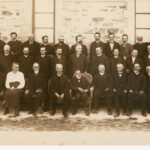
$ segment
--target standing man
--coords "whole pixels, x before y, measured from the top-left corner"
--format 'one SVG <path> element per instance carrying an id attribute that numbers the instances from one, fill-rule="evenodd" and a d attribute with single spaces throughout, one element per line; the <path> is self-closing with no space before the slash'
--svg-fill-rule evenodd
<path id="1" fill-rule="evenodd" d="M 76 45 L 81 44 L 82 48 L 82 53 L 87 56 L 88 54 L 87 48 L 86 45 L 83 44 L 83 39 L 82 35 L 78 35 L 77 37 L 76 35 L 76 44 L 72 45 L 71 50 L 71 54 L 75 54 L 76 53 L 76 49 L 75 51 L 76 48 Z"/>
<path id="2" fill-rule="evenodd" d="M 11 35 L 11 41 L 8 42 L 9 47 L 10 45 L 11 50 L 11 54 L 15 56 L 17 58 L 21 55 L 22 51 L 22 42 L 18 40 L 17 39 L 17 33 L 15 32 L 11 32 L 10 37 Z"/>
<path id="3" fill-rule="evenodd" d="M 0 33 L 0 54 L 4 53 L 3 52 L 4 45 L 6 45 L 6 44 L 2 39 L 2 33 Z"/>
<path id="4" fill-rule="evenodd" d="M 6 89 L 5 96 L 5 102 L 6 100 L 5 110 L 4 114 L 8 114 L 9 112 L 9 108 L 11 108 L 11 107 L 15 110 L 14 114 L 15 118 L 17 116 L 19 116 L 20 100 L 22 92 L 22 88 L 23 89 L 25 85 L 25 81 L 23 73 L 19 71 L 19 64 L 14 62 L 12 65 L 12 71 L 7 74 L 5 86 L 7 90 Z"/>
<path id="5" fill-rule="evenodd" d="M 48 52 L 45 54 L 51 57 L 54 56 L 54 50 L 53 46 L 49 44 L 48 40 L 48 36 L 46 35 L 45 34 L 42 38 L 42 42 L 41 47 L 45 47 L 46 51 Z M 40 53 L 39 52 L 39 54 L 40 54 Z"/>
<path id="6" fill-rule="evenodd" d="M 28 103 L 30 111 L 29 113 L 34 115 L 36 118 L 37 114 L 38 109 L 39 110 L 41 111 L 42 109 L 43 97 L 46 85 L 45 75 L 39 71 L 40 69 L 40 67 L 38 63 L 34 63 L 33 66 L 33 73 L 31 73 L 28 77 L 28 81 L 25 87 L 25 98 Z"/>
<path id="7" fill-rule="evenodd" d="M 145 66 L 149 66 L 150 64 L 150 45 L 147 45 L 147 52 L 144 57 L 144 64 Z"/>
<path id="8" fill-rule="evenodd" d="M 63 68 L 62 64 L 57 64 L 56 66 L 56 70 L 57 74 L 52 77 L 49 85 L 49 94 L 51 97 L 51 102 L 50 115 L 53 116 L 55 114 L 57 105 L 60 104 L 62 104 L 62 109 L 63 109 L 62 111 L 65 118 L 68 117 L 68 113 L 66 112 L 68 112 L 70 97 L 69 91 L 69 87 L 70 87 L 68 78 L 63 74 Z"/>
<path id="9" fill-rule="evenodd" d="M 23 43 L 23 49 L 25 47 L 29 47 L 29 53 L 30 51 L 29 55 L 33 56 L 35 58 L 37 54 L 38 56 L 38 54 L 40 50 L 40 44 L 34 40 L 34 35 L 32 34 L 30 34 L 27 36 L 28 40 Z"/>
<path id="10" fill-rule="evenodd" d="M 82 53 L 82 46 L 81 44 L 77 44 L 75 48 L 75 52 L 76 51 L 74 55 L 73 53 L 70 57 L 70 64 L 69 62 L 70 66 L 70 77 L 72 78 L 74 74 L 74 73 L 76 70 L 80 70 L 81 72 L 82 73 L 87 72 L 87 66 L 88 68 L 87 61 L 87 56 Z"/>
<path id="11" fill-rule="evenodd" d="M 64 41 L 64 37 L 63 35 L 59 36 L 58 41 L 58 42 L 54 47 L 54 55 L 56 55 L 56 51 L 59 46 L 62 50 L 62 55 L 66 58 L 64 59 L 68 60 L 70 56 L 70 50 L 69 45 L 67 45 Z"/>
<path id="12" fill-rule="evenodd" d="M 128 42 L 128 35 L 127 34 L 123 34 L 122 37 L 122 43 L 120 47 L 120 52 L 122 57 L 126 60 L 128 56 L 130 56 L 133 49 L 133 46 L 129 43 Z"/>
<path id="13" fill-rule="evenodd" d="M 115 34 L 113 33 L 109 33 L 108 36 L 109 41 L 105 44 L 105 52 L 106 56 L 111 57 L 113 56 L 113 51 L 114 49 L 118 49 L 120 52 L 120 47 L 119 43 L 115 42 Z"/>
<path id="14" fill-rule="evenodd" d="M 94 35 L 95 41 L 91 43 L 90 48 L 90 62 L 91 60 L 95 55 L 96 57 L 96 49 L 97 47 L 101 47 L 103 51 L 104 54 L 105 47 L 105 43 L 104 43 L 100 41 L 101 35 L 99 32 L 96 32 Z"/>
<path id="15" fill-rule="evenodd" d="M 146 97 L 145 93 L 146 89 L 146 78 L 140 71 L 141 67 L 139 63 L 136 63 L 135 62 L 133 71 L 130 75 L 129 73 L 128 82 L 129 91 L 128 102 L 128 116 L 131 116 L 132 114 L 132 112 L 133 106 L 135 102 L 137 103 L 136 101 L 140 102 L 140 106 L 143 117 L 144 116 L 148 115 L 146 113 Z"/>

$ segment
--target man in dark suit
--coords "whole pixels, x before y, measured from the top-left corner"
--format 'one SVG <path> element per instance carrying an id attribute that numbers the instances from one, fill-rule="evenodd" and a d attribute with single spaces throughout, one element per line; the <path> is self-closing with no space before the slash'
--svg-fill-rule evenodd
<path id="1" fill-rule="evenodd" d="M 62 64 L 63 66 L 63 73 L 68 76 L 68 70 L 67 66 L 68 68 L 67 63 L 65 58 L 62 54 L 62 50 L 59 46 L 56 50 L 56 54 L 52 59 L 52 64 L 51 62 L 52 66 L 51 69 L 52 67 L 52 76 L 55 75 L 56 75 L 56 64 Z"/>
<path id="2" fill-rule="evenodd" d="M 98 32 L 97 31 L 94 35 L 95 41 L 91 43 L 90 48 L 90 62 L 94 55 L 95 57 L 96 55 L 96 49 L 97 47 L 101 47 L 103 50 L 104 52 L 105 48 L 105 42 L 104 44 L 101 40 L 100 42 L 101 34 Z"/>
<path id="3" fill-rule="evenodd" d="M 54 47 L 48 43 L 48 36 L 46 35 L 45 34 L 42 38 L 42 43 L 40 47 L 45 47 L 47 52 L 46 55 L 50 56 L 50 57 L 54 56 Z M 39 54 L 40 56 L 40 51 Z"/>
<path id="4" fill-rule="evenodd" d="M 110 72 L 112 73 L 116 73 L 117 71 L 117 65 L 118 63 L 122 63 L 124 66 L 126 70 L 125 61 L 119 54 L 119 50 L 117 48 L 113 50 L 113 57 L 111 57 L 109 61 L 110 61 Z"/>
<path id="5" fill-rule="evenodd" d="M 76 53 L 71 55 L 70 58 L 70 63 L 69 61 L 70 67 L 70 77 L 72 78 L 74 73 L 76 70 L 80 70 L 81 72 L 82 73 L 87 72 L 87 56 L 83 54 L 82 53 L 82 46 L 83 45 L 80 44 L 76 45 L 75 49 Z"/>
<path id="6" fill-rule="evenodd" d="M 94 113 L 97 113 L 98 111 L 98 109 L 99 103 L 101 99 L 105 99 L 105 100 L 107 104 L 107 111 L 109 115 L 112 115 L 112 100 L 111 98 L 112 94 L 111 89 L 112 91 L 111 87 L 112 88 L 111 86 L 112 82 L 109 74 L 105 72 L 105 66 L 102 64 L 100 64 L 98 68 L 99 73 L 94 76 L 93 79 L 92 87 L 89 89 L 92 91 L 94 91 L 93 96 L 94 109 Z"/>
<path id="7" fill-rule="evenodd" d="M 61 35 L 60 37 L 59 35 L 58 42 L 54 47 L 54 55 L 56 55 L 56 51 L 58 47 L 62 49 L 62 54 L 66 59 L 67 61 L 69 59 L 70 55 L 70 50 L 69 45 L 67 45 L 64 41 L 64 36 Z"/>
<path id="8" fill-rule="evenodd" d="M 30 56 L 29 53 L 29 48 L 28 47 L 24 47 L 23 50 L 23 54 L 18 58 L 18 62 L 20 66 L 20 71 L 24 73 L 25 79 L 26 79 L 28 75 L 32 73 L 33 69 L 32 71 L 32 66 L 34 62 L 33 56 Z"/>
<path id="9" fill-rule="evenodd" d="M 108 36 L 109 40 L 105 45 L 105 55 L 109 57 L 112 57 L 113 55 L 113 51 L 114 49 L 118 49 L 120 52 L 120 47 L 119 43 L 118 43 L 114 41 L 115 37 L 115 34 L 113 33 L 109 33 Z"/>
<path id="10" fill-rule="evenodd" d="M 62 104 L 63 114 L 65 118 L 68 117 L 68 110 L 70 98 L 69 89 L 70 85 L 69 84 L 69 80 L 63 73 L 63 68 L 62 64 L 57 64 L 56 67 L 57 74 L 52 77 L 50 81 L 49 88 L 49 94 L 51 98 L 51 102 L 50 115 L 52 116 L 54 115 L 56 111 L 56 107 L 58 104 Z"/>
<path id="11" fill-rule="evenodd" d="M 143 59 L 144 56 L 147 52 L 146 48 L 147 50 L 147 44 L 143 43 L 143 36 L 139 36 L 141 35 L 137 36 L 137 43 L 135 43 L 133 47 L 135 47 L 133 48 L 138 50 L 139 57 Z"/>
<path id="12" fill-rule="evenodd" d="M 76 50 L 75 49 L 77 44 L 81 44 L 82 48 L 82 53 L 87 56 L 88 54 L 87 48 L 86 45 L 83 44 L 83 39 L 82 35 L 78 35 L 77 37 L 76 35 L 76 44 L 72 45 L 71 50 L 71 54 L 75 54 L 76 52 Z"/>
<path id="13" fill-rule="evenodd" d="M 3 48 L 5 44 L 6 46 L 6 43 L 2 40 L 1 36 L 3 35 L 0 33 L 0 54 L 4 53 L 3 52 Z"/>
<path id="14" fill-rule="evenodd" d="M 141 68 L 139 63 L 136 63 L 135 62 L 133 71 L 130 75 L 129 73 L 128 80 L 129 93 L 128 100 L 128 116 L 131 116 L 132 114 L 132 112 L 133 106 L 136 101 L 137 104 L 137 101 L 140 102 L 141 111 L 143 116 L 144 116 L 148 115 L 146 113 L 146 92 L 145 94 L 146 88 L 146 78 L 140 71 Z"/>
<path id="15" fill-rule="evenodd" d="M 28 76 L 28 80 L 25 87 L 25 93 L 24 91 L 26 101 L 28 102 L 29 106 L 29 110 L 30 110 L 29 114 L 33 114 L 36 118 L 38 109 L 41 113 L 42 109 L 43 97 L 46 85 L 45 75 L 39 71 L 40 67 L 38 63 L 34 63 L 33 66 L 33 73 L 32 73 Z"/>
<path id="16" fill-rule="evenodd" d="M 11 54 L 15 56 L 17 58 L 21 55 L 22 51 L 22 42 L 18 40 L 17 39 L 17 33 L 16 32 L 12 32 L 10 35 L 11 37 L 11 41 L 8 42 L 9 47 L 10 45 L 11 50 Z"/>
<path id="17" fill-rule="evenodd" d="M 71 101 L 72 114 L 75 115 L 77 112 L 79 106 L 82 105 L 84 106 L 84 109 L 87 116 L 89 116 L 90 115 L 91 107 L 90 90 L 89 91 L 90 86 L 86 78 L 82 76 L 80 70 L 76 70 L 75 73 L 75 75 L 71 81 L 71 91 L 72 95 L 70 96 L 72 96 Z"/>
<path id="18" fill-rule="evenodd" d="M 150 65 L 150 45 L 147 45 L 147 54 L 145 54 L 144 59 L 144 65 L 146 66 Z"/>
<path id="19" fill-rule="evenodd" d="M 124 115 L 126 113 L 127 101 L 127 96 L 128 88 L 127 79 L 126 72 L 125 72 L 123 64 L 119 63 L 117 65 L 117 72 L 113 74 L 113 80 L 112 84 L 113 83 L 112 87 L 113 89 L 114 100 L 116 115 L 115 113 L 114 117 L 118 117 L 120 114 L 120 107 L 122 104 L 123 110 Z"/>
<path id="20" fill-rule="evenodd" d="M 133 46 L 129 43 L 128 42 L 128 35 L 127 34 L 123 34 L 122 37 L 122 43 L 120 47 L 120 52 L 122 57 L 126 60 L 128 56 L 130 56 L 133 49 Z"/>
<path id="21" fill-rule="evenodd" d="M 97 47 L 95 48 L 96 54 L 97 55 L 92 56 L 92 58 L 90 60 L 89 65 L 89 69 L 88 69 L 90 74 L 94 76 L 94 75 L 98 73 L 98 68 L 99 64 L 104 64 L 106 69 L 107 74 L 110 70 L 110 66 L 108 57 L 103 54 L 103 50 L 102 47 Z"/>
<path id="22" fill-rule="evenodd" d="M 146 81 L 147 85 L 146 92 L 146 100 L 147 104 L 146 102 L 147 106 L 147 110 L 149 114 L 150 112 L 150 65 L 149 65 L 147 66 L 146 67 L 146 74 L 147 72 L 146 76 L 147 80 Z"/>
<path id="23" fill-rule="evenodd" d="M 134 66 L 135 63 L 139 63 L 141 67 L 141 70 L 143 73 L 144 69 L 143 60 L 139 57 L 138 56 L 138 50 L 134 49 L 133 50 L 131 53 L 131 56 L 128 57 L 126 61 L 127 73 L 129 73 L 133 72 Z"/>
<path id="24" fill-rule="evenodd" d="M 29 34 L 28 36 L 28 40 L 23 43 L 23 49 L 25 47 L 29 47 L 29 51 L 30 51 L 29 55 L 33 56 L 35 58 L 37 54 L 38 56 L 38 54 L 40 50 L 40 44 L 34 40 L 34 35 L 33 34 Z"/>
<path id="25" fill-rule="evenodd" d="M 3 49 L 4 53 L 0 55 L 0 71 L 4 73 L 5 73 L 5 75 L 10 71 L 11 71 L 12 62 L 16 61 L 15 60 L 15 57 L 14 56 L 10 54 L 10 46 L 9 45 L 5 45 Z"/>
<path id="26" fill-rule="evenodd" d="M 48 83 L 49 79 L 50 79 L 52 70 L 50 69 L 52 69 L 51 66 L 51 57 L 47 56 L 46 54 L 47 52 L 45 47 L 41 47 L 40 50 L 40 56 L 37 56 L 35 60 L 40 66 L 40 73 L 41 71 L 44 75 L 45 73 L 46 83 Z M 45 111 L 49 109 L 49 103 L 48 90 L 48 86 L 47 84 L 46 89 L 44 95 L 44 109 Z"/>

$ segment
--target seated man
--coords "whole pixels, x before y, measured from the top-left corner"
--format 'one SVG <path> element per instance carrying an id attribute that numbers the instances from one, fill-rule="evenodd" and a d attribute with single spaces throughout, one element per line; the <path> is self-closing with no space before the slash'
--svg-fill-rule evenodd
<path id="1" fill-rule="evenodd" d="M 141 112 L 142 110 L 142 115 L 144 116 L 148 115 L 146 113 L 146 100 L 145 96 L 146 84 L 146 79 L 145 77 L 140 71 L 141 68 L 139 63 L 136 63 L 135 62 L 133 71 L 130 75 L 129 73 L 128 82 L 129 91 L 128 104 L 128 116 L 131 116 L 134 102 L 136 101 L 134 100 L 138 100 L 140 102 Z"/>
<path id="2" fill-rule="evenodd" d="M 50 115 L 53 116 L 55 114 L 56 110 L 57 103 L 58 104 L 62 104 L 63 110 L 63 114 L 65 118 L 68 117 L 67 110 L 68 112 L 68 107 L 70 98 L 69 93 L 69 87 L 70 87 L 68 78 L 63 74 L 63 68 L 62 64 L 56 64 L 56 70 L 57 74 L 52 77 L 49 84 L 49 94 L 51 98 L 50 107 L 51 105 L 50 111 Z"/>
<path id="3" fill-rule="evenodd" d="M 7 90 L 6 90 L 4 98 L 5 98 L 6 103 L 5 110 L 4 114 L 8 114 L 9 112 L 9 108 L 11 107 L 15 109 L 14 117 L 19 116 L 20 99 L 22 91 L 22 89 L 23 89 L 25 85 L 25 81 L 23 73 L 19 71 L 19 64 L 15 62 L 12 65 L 12 71 L 7 74 L 5 86 Z"/>
<path id="4" fill-rule="evenodd" d="M 86 78 L 82 76 L 80 70 L 76 70 L 75 73 L 75 74 L 72 80 L 71 80 L 72 100 L 71 98 L 72 113 L 74 116 L 77 112 L 78 106 L 81 104 L 85 105 L 84 106 L 85 112 L 87 116 L 90 114 L 91 106 L 91 100 L 89 94 L 90 96 L 89 87 L 90 86 Z"/>
<path id="5" fill-rule="evenodd" d="M 41 110 L 42 104 L 43 93 L 44 93 L 46 86 L 46 81 L 45 76 L 44 74 L 40 72 L 40 67 L 38 63 L 34 63 L 33 65 L 33 69 L 34 73 L 32 73 L 28 76 L 28 80 L 25 88 L 25 98 L 29 105 L 30 112 L 29 113 L 29 114 L 33 114 L 36 118 L 37 114 L 37 111 L 38 109 Z"/>
<path id="6" fill-rule="evenodd" d="M 123 110 L 124 115 L 126 112 L 126 106 L 127 102 L 126 104 L 127 98 L 127 78 L 126 73 L 125 73 L 123 64 L 119 63 L 121 64 L 117 64 L 117 74 L 116 72 L 113 76 L 113 85 L 112 85 L 114 97 L 115 110 L 116 112 L 115 117 L 118 117 L 120 114 L 120 104 L 122 104 Z"/>
<path id="7" fill-rule="evenodd" d="M 112 106 L 111 102 L 112 104 L 111 93 L 111 82 L 110 75 L 105 72 L 105 66 L 102 64 L 101 63 L 98 67 L 98 69 L 99 73 L 93 77 L 93 81 L 92 85 L 91 90 L 94 90 L 93 96 L 94 108 L 94 113 L 97 113 L 98 109 L 98 105 L 100 101 L 100 99 L 105 99 L 107 103 L 107 111 L 109 115 L 112 115 Z"/>

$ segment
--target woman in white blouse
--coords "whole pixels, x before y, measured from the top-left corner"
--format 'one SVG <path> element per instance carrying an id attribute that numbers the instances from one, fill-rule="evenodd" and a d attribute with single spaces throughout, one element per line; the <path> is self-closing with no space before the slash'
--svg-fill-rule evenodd
<path id="1" fill-rule="evenodd" d="M 25 83 L 24 75 L 23 73 L 19 71 L 19 64 L 15 62 L 12 65 L 12 71 L 7 74 L 5 85 L 6 89 L 7 89 L 5 93 L 5 97 L 6 105 L 4 114 L 8 114 L 9 113 L 9 109 L 10 107 L 14 109 L 15 110 L 14 112 L 14 116 L 19 116 L 19 108 L 20 100 L 23 87 L 24 89 Z"/>

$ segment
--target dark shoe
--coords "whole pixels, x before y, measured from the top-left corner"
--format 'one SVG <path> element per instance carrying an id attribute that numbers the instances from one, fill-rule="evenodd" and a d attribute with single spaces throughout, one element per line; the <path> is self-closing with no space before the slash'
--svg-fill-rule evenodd
<path id="1" fill-rule="evenodd" d="M 9 109 L 10 108 L 6 107 L 4 112 L 4 116 L 5 115 L 9 113 Z"/>
<path id="2" fill-rule="evenodd" d="M 35 117 L 37 117 L 37 112 L 34 112 L 33 115 Z"/>
<path id="3" fill-rule="evenodd" d="M 108 115 L 112 115 L 112 111 L 111 110 L 107 110 Z"/>
<path id="4" fill-rule="evenodd" d="M 55 114 L 55 112 L 54 111 L 50 111 L 50 116 L 54 116 Z"/>
<path id="5" fill-rule="evenodd" d="M 114 116 L 114 117 L 118 117 L 120 114 L 118 111 Z"/>
<path id="6" fill-rule="evenodd" d="M 19 115 L 19 111 L 15 111 L 14 117 L 20 116 Z"/>
<path id="7" fill-rule="evenodd" d="M 131 116 L 132 114 L 133 113 L 129 111 L 127 114 L 127 116 Z"/>
<path id="8" fill-rule="evenodd" d="M 28 114 L 33 114 L 33 112 L 31 111 L 29 111 Z"/>
<path id="9" fill-rule="evenodd" d="M 97 114 L 98 114 L 98 110 L 96 109 L 95 108 L 92 112 L 92 113 Z"/>
<path id="10" fill-rule="evenodd" d="M 64 113 L 63 116 L 64 114 L 64 118 L 68 118 L 68 113 Z"/>
<path id="11" fill-rule="evenodd" d="M 145 118 L 147 115 L 148 114 L 144 111 L 143 110 L 142 114 Z"/>

